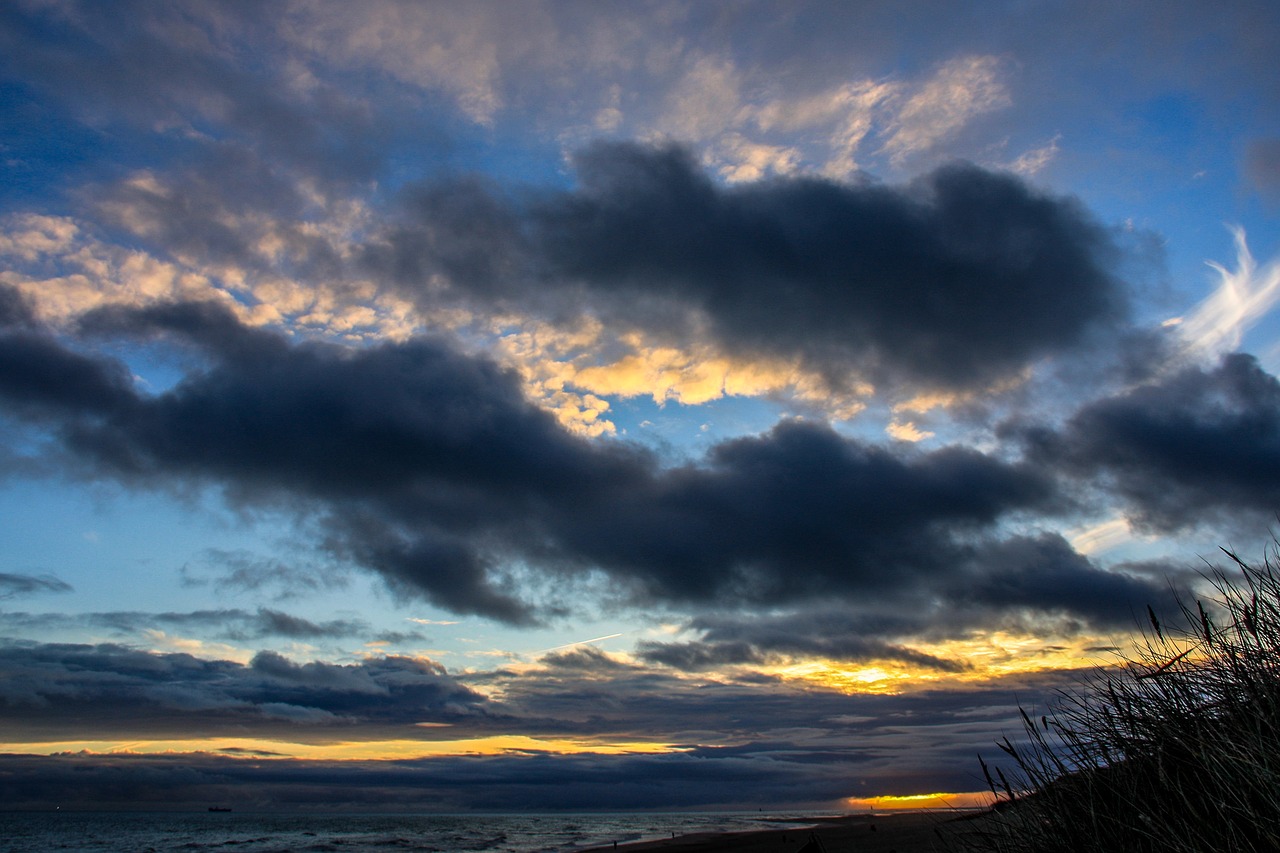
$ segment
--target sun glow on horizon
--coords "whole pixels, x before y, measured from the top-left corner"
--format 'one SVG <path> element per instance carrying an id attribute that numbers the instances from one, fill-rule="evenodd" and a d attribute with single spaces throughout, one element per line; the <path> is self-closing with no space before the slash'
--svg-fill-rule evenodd
<path id="1" fill-rule="evenodd" d="M 531 754 L 589 754 L 602 755 L 655 754 L 684 751 L 685 747 L 659 742 L 612 742 L 571 739 L 544 739 L 522 735 L 498 735 L 442 741 L 397 739 L 310 744 L 261 738 L 210 738 L 132 741 L 83 740 L 48 742 L 0 742 L 0 753 L 38 755 L 86 754 L 91 755 L 151 755 L 212 754 L 261 760 L 275 759 L 322 760 L 409 760 L 432 757 Z"/>
<path id="2" fill-rule="evenodd" d="M 848 808 L 855 810 L 887 811 L 976 809 L 989 807 L 993 798 L 989 791 L 971 792 L 932 793 L 909 795 L 888 795 L 863 798 L 857 797 L 846 798 L 844 802 Z"/>

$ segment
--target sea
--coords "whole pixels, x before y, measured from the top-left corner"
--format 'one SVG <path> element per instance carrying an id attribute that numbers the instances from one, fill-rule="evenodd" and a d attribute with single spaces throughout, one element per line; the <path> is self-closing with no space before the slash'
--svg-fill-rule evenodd
<path id="1" fill-rule="evenodd" d="M 435 851 L 447 853 L 567 853 L 637 841 L 662 839 L 697 832 L 799 827 L 825 815 L 812 812 L 762 813 L 752 812 L 536 814 L 505 815 L 483 814 L 448 815 L 432 814 L 282 814 L 227 812 L 45 812 L 0 812 L 0 851 L 7 853 L 48 853 L 54 851 L 125 851 L 140 853 L 165 851 L 239 853 L 303 853 L 307 851 Z"/>

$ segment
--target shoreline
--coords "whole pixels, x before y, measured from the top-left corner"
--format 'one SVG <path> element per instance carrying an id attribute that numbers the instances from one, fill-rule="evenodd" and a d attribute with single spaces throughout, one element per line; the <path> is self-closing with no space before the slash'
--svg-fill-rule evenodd
<path id="1" fill-rule="evenodd" d="M 984 812 L 960 812 L 938 811 L 889 814 L 866 814 L 804 820 L 797 819 L 795 828 L 771 828 L 755 830 L 695 833 L 666 839 L 617 843 L 589 848 L 583 853 L 609 853 L 614 850 L 630 853 L 720 853 L 727 850 L 736 853 L 790 853 L 801 850 L 812 836 L 816 836 L 827 853 L 926 853 L 943 849 L 941 840 L 955 833 L 970 820 L 981 816 Z"/>

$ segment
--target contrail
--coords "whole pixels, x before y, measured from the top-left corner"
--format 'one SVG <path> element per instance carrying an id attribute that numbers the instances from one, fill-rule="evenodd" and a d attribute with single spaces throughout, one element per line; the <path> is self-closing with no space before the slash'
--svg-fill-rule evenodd
<path id="1" fill-rule="evenodd" d="M 543 654 L 559 650 L 592 643 L 614 638 L 622 636 L 626 631 L 612 634 L 590 639 L 570 643 L 538 651 L 533 654 Z"/>

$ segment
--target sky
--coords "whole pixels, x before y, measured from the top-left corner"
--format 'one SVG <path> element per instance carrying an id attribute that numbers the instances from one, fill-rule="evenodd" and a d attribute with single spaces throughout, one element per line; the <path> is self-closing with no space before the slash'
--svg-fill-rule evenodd
<path id="1" fill-rule="evenodd" d="M 6 807 L 462 810 L 856 808 L 974 803 L 985 786 L 976 760 L 1060 690 L 1123 658 L 1152 610 L 1171 620 L 1227 549 L 1260 559 L 1280 511 L 1280 129 L 1280 8 L 1269 2 L 600 2 L 92 2 L 11 0 L 0 7 L 0 800 Z"/>

